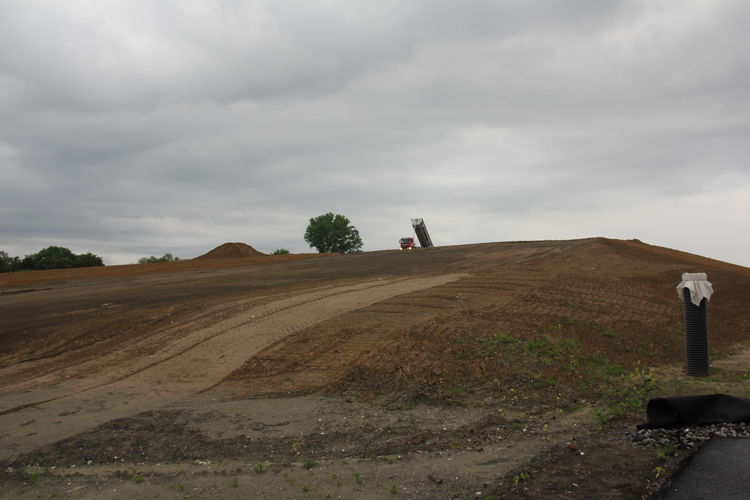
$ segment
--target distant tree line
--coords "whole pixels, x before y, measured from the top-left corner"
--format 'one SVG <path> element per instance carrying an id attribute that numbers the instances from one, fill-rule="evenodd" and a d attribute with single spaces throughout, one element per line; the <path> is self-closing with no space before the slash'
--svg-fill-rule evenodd
<path id="1" fill-rule="evenodd" d="M 181 260 L 179 257 L 175 257 L 170 253 L 165 253 L 162 257 L 158 257 L 152 256 L 140 258 L 138 261 L 138 264 L 146 264 L 168 262 L 177 262 Z"/>
<path id="2" fill-rule="evenodd" d="M 31 270 L 37 270 L 58 269 L 103 266 L 104 264 L 101 257 L 91 253 L 79 254 L 75 254 L 70 250 L 66 248 L 58 246 L 50 246 L 33 254 L 27 255 L 23 258 L 9 256 L 5 251 L 0 251 L 0 272 L 9 272 Z"/>

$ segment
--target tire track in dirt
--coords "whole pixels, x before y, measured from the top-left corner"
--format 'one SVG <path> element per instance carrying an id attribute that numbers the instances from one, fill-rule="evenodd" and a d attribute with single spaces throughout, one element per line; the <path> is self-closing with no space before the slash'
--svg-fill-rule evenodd
<path id="1" fill-rule="evenodd" d="M 152 343 L 162 343 L 162 348 L 149 355 L 130 359 L 116 352 L 95 361 L 83 368 L 91 371 L 93 376 L 70 383 L 62 383 L 50 388 L 44 387 L 22 393 L 17 392 L 19 387 L 5 388 L 0 400 L 0 459 L 5 459 L 80 432 L 110 420 L 157 408 L 211 387 L 219 382 L 253 355 L 290 334 L 339 315 L 395 296 L 444 284 L 468 276 L 464 274 L 450 274 L 441 276 L 405 279 L 382 279 L 314 290 L 243 311 L 206 328 L 190 331 L 179 338 L 172 327 L 147 340 Z"/>

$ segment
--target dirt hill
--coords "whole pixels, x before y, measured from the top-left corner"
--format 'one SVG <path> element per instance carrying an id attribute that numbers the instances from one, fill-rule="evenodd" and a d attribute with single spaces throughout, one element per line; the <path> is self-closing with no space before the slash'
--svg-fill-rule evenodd
<path id="1" fill-rule="evenodd" d="M 493 243 L 310 258 L 306 256 L 265 256 L 248 245 L 230 242 L 192 261 L 102 269 L 17 273 L 16 281 L 0 289 L 0 427 L 0 483 L 10 495 L 51 496 L 62 488 L 118 490 L 120 498 L 172 496 L 175 482 L 201 497 L 236 498 L 238 486 L 266 498 L 324 497 L 367 498 L 475 498 L 476 491 L 490 491 L 497 498 L 563 498 L 572 486 L 581 498 L 639 498 L 655 484 L 654 470 L 671 471 L 670 458 L 658 458 L 657 449 L 634 447 L 624 434 L 642 418 L 646 398 L 688 390 L 661 380 L 679 379 L 684 357 L 683 305 L 674 290 L 683 272 L 707 272 L 716 292 L 709 303 L 710 356 L 716 367 L 699 391 L 750 394 L 747 364 L 719 364 L 750 341 L 749 269 L 635 241 L 595 238 L 579 240 Z M 631 420 L 606 428 L 629 411 Z M 37 472 L 21 472 L 27 464 L 39 464 Z"/>
<path id="2" fill-rule="evenodd" d="M 196 258 L 197 259 L 219 259 L 234 258 L 253 257 L 267 255 L 258 251 L 251 246 L 240 242 L 229 242 L 221 245 L 206 253 Z"/>

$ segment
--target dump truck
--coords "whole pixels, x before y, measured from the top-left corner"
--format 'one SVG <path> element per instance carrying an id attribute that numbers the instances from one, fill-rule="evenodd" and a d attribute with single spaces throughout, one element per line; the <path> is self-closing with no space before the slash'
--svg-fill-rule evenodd
<path id="1" fill-rule="evenodd" d="M 399 240 L 400 248 L 402 250 L 412 250 L 415 246 L 415 242 L 413 237 L 404 237 Z"/>
<path id="2" fill-rule="evenodd" d="M 420 219 L 411 219 L 412 226 L 420 242 L 420 246 L 424 248 L 429 247 L 433 247 L 433 244 L 423 219 L 419 218 Z"/>

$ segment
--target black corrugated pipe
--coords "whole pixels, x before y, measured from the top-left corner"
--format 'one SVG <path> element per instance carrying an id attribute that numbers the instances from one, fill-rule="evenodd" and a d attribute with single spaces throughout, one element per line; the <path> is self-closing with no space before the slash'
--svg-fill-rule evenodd
<path id="1" fill-rule="evenodd" d="M 708 339 L 707 316 L 707 298 L 702 298 L 699 307 L 692 303 L 691 298 L 691 292 L 689 288 L 683 288 L 686 350 L 686 371 L 688 376 L 705 377 L 709 375 L 709 354 Z"/>

